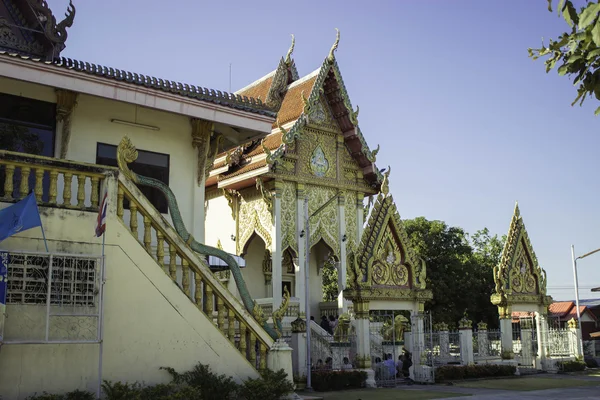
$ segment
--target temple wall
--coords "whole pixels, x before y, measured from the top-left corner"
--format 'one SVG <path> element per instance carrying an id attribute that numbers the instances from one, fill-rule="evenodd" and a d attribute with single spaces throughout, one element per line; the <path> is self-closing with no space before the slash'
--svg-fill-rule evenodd
<path id="1" fill-rule="evenodd" d="M 232 211 L 228 204 L 227 199 L 221 195 L 212 199 L 210 195 L 207 195 L 208 206 L 206 210 L 205 229 L 205 244 L 216 247 L 218 242 L 220 241 L 224 251 L 228 252 L 232 254 L 236 254 L 236 242 L 231 240 L 231 236 L 236 234 L 236 223 L 232 216 Z"/>

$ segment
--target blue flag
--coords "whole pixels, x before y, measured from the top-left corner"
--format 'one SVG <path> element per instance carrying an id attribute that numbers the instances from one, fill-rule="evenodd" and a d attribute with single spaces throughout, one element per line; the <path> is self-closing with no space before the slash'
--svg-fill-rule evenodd
<path id="1" fill-rule="evenodd" d="M 0 252 L 0 305 L 6 305 L 7 287 L 7 274 L 9 259 L 9 252 Z M 0 334 L 2 333 L 0 329 Z M 1 314 L 0 317 L 1 319 Z"/>
<path id="2" fill-rule="evenodd" d="M 20 232 L 39 226 L 42 226 L 41 220 L 34 193 L 33 192 L 27 196 L 27 197 L 15 204 L 4 209 L 0 210 L 0 242 L 9 237 Z"/>

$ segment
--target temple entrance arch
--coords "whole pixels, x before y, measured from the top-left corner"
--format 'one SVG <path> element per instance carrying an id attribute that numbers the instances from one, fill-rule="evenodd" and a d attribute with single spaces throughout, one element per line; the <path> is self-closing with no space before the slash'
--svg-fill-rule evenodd
<path id="1" fill-rule="evenodd" d="M 367 369 L 367 373 L 373 373 L 371 351 L 371 310 L 379 310 L 387 315 L 394 314 L 394 325 L 397 321 L 395 311 L 403 310 L 410 311 L 411 345 L 408 350 L 412 352 L 412 377 L 425 381 L 429 381 L 428 377 L 433 375 L 430 367 L 422 365 L 421 360 L 425 342 L 424 309 L 425 301 L 432 299 L 432 292 L 426 288 L 426 267 L 424 262 L 410 246 L 409 239 L 389 190 L 389 169 L 384 177 L 381 191 L 370 214 L 368 223 L 363 232 L 358 250 L 349 251 L 347 264 L 348 280 L 344 295 L 347 299 L 352 301 L 355 317 L 355 325 L 358 339 L 356 363 L 359 368 Z M 427 373 L 421 371 L 427 368 Z"/>
<path id="2" fill-rule="evenodd" d="M 491 297 L 491 302 L 498 307 L 501 332 L 502 359 L 516 359 L 520 367 L 526 369 L 542 368 L 547 356 L 547 350 L 543 344 L 547 343 L 548 327 L 547 319 L 548 307 L 552 302 L 552 297 L 546 294 L 546 273 L 540 266 L 532 246 L 517 203 L 516 203 L 500 263 L 493 269 L 495 290 Z"/>
<path id="3" fill-rule="evenodd" d="M 329 308 L 329 303 L 334 301 L 328 298 L 334 296 L 334 291 L 337 292 L 337 278 L 338 274 L 339 260 L 332 249 L 325 240 L 321 239 L 314 244 L 310 250 L 310 258 L 309 262 L 310 268 L 309 276 L 310 292 L 311 315 L 315 317 L 315 320 L 319 321 L 322 315 L 337 315 L 337 303 Z"/>

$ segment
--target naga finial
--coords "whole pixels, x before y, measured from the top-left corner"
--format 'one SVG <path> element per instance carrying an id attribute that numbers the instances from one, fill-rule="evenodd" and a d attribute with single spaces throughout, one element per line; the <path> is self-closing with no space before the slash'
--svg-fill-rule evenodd
<path id="1" fill-rule="evenodd" d="M 303 113 L 307 116 L 309 116 L 311 109 L 310 104 L 307 98 L 305 97 L 304 92 L 305 91 L 301 91 L 301 95 L 302 101 L 304 105 L 303 108 Z"/>
<path id="2" fill-rule="evenodd" d="M 380 150 L 380 144 L 378 144 L 376 149 L 371 152 L 372 162 L 375 163 L 376 161 L 376 157 L 378 153 Z"/>
<path id="3" fill-rule="evenodd" d="M 266 155 L 266 161 L 268 164 L 272 164 L 274 160 L 273 159 L 273 155 L 271 151 L 265 144 L 264 139 L 262 139 L 261 142 L 261 146 L 263 150 Z"/>
<path id="4" fill-rule="evenodd" d="M 273 197 L 271 193 L 264 187 L 264 183 L 260 177 L 256 177 L 256 187 L 259 191 L 269 211 L 272 211 L 273 205 Z"/>
<path id="5" fill-rule="evenodd" d="M 389 166 L 388 165 L 388 170 L 384 173 L 384 177 L 381 186 L 381 193 L 385 196 L 387 196 L 389 193 L 389 176 L 391 171 L 391 167 Z"/>
<path id="6" fill-rule="evenodd" d="M 338 28 L 335 28 L 337 33 L 336 34 L 336 39 L 330 50 L 327 60 L 331 63 L 333 63 L 335 59 L 334 54 L 338 47 L 340 39 L 340 32 Z"/>
<path id="7" fill-rule="evenodd" d="M 117 160 L 118 166 L 122 173 L 128 178 L 137 184 L 137 179 L 136 175 L 132 172 L 128 166 L 128 164 L 134 162 L 138 157 L 138 151 L 132 143 L 128 136 L 124 136 L 117 148 Z"/>
<path id="8" fill-rule="evenodd" d="M 280 338 L 284 335 L 281 329 L 281 324 L 284 316 L 289 306 L 290 294 L 286 286 L 284 286 L 284 290 L 283 301 L 278 309 L 272 313 L 273 325 L 276 332 L 278 338 Z"/>
<path id="9" fill-rule="evenodd" d="M 253 315 L 253 316 L 259 325 L 264 325 L 266 318 L 264 314 L 264 312 L 261 306 L 255 301 L 254 300 Z"/>
<path id="10" fill-rule="evenodd" d="M 291 56 L 294 50 L 295 44 L 295 38 L 294 34 L 291 34 L 292 42 L 290 47 L 286 55 L 284 62 L 288 67 L 291 66 L 292 63 Z"/>
<path id="11" fill-rule="evenodd" d="M 356 111 L 350 111 L 350 115 L 349 116 L 351 123 L 355 126 L 359 125 L 358 124 L 359 107 L 357 104 L 357 108 Z"/>

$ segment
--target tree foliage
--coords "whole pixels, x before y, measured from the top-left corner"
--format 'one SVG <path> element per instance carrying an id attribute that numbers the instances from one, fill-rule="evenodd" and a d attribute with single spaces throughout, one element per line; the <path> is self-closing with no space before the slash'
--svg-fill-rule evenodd
<path id="1" fill-rule="evenodd" d="M 444 322 L 451 326 L 455 326 L 466 310 L 468 317 L 476 322 L 484 321 L 491 327 L 496 327 L 498 323 L 497 308 L 490 303 L 490 298 L 494 285 L 492 269 L 500 260 L 505 238 L 490 235 L 487 228 L 476 232 L 471 238 L 462 228 L 448 226 L 444 221 L 431 221 L 421 217 L 410 220 L 405 220 L 404 224 L 414 249 L 425 259 L 427 266 L 427 287 L 433 291 L 433 300 L 426 303 L 426 310 L 431 311 L 435 323 Z"/>
<path id="2" fill-rule="evenodd" d="M 578 85 L 577 95 L 572 105 L 577 103 L 581 105 L 588 96 L 593 96 L 600 101 L 600 22 L 599 18 L 600 6 L 599 2 L 589 1 L 578 12 L 571 0 L 558 0 L 557 13 L 562 16 L 569 26 L 571 30 L 560 35 L 557 41 L 550 39 L 547 47 L 543 42 L 541 47 L 537 49 L 528 48 L 529 57 L 535 60 L 541 57 L 547 57 L 545 64 L 547 73 L 559 64 L 557 71 L 559 75 L 568 75 L 572 77 L 574 85 Z M 548 0 L 548 9 L 551 13 L 553 0 Z M 600 114 L 600 106 L 595 110 L 595 115 Z"/>
<path id="3" fill-rule="evenodd" d="M 335 257 L 329 257 L 325 262 L 322 269 L 322 283 L 323 301 L 327 302 L 337 300 L 339 292 L 338 287 L 338 272 L 336 266 Z"/>

